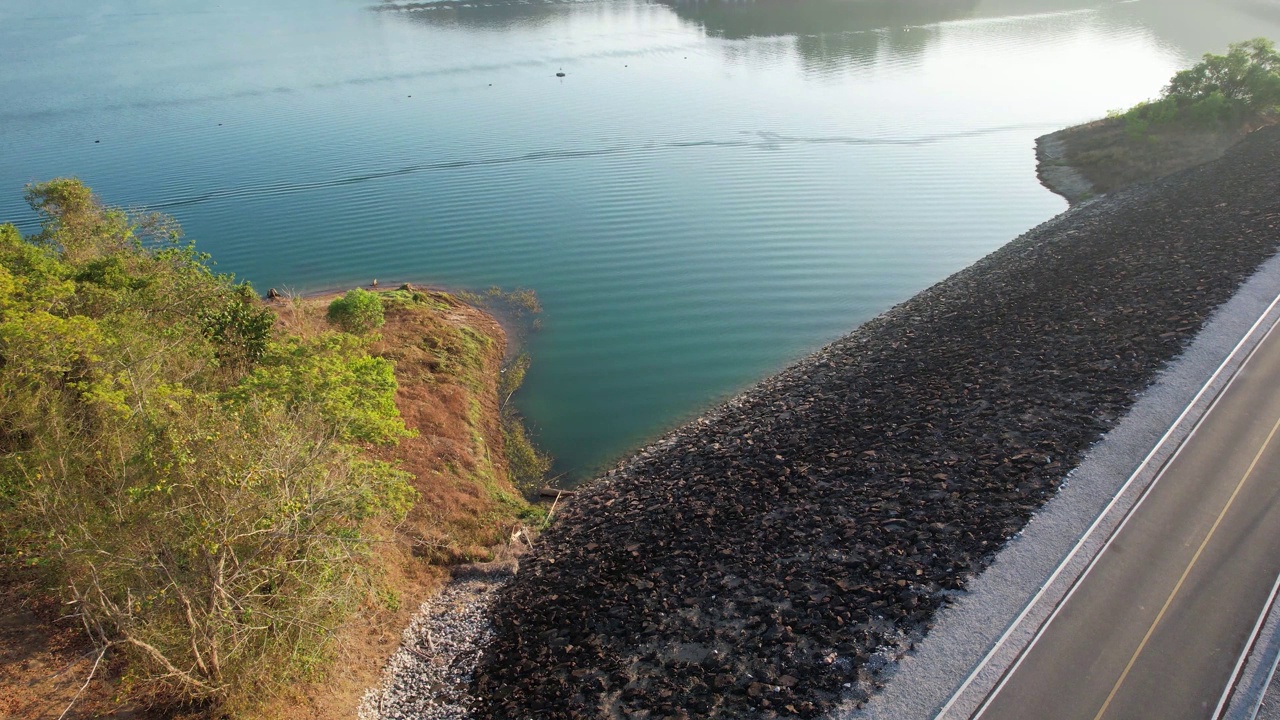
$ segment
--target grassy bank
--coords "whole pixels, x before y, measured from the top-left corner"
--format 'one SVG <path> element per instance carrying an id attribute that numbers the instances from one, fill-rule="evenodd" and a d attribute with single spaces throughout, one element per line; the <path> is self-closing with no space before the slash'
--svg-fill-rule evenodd
<path id="1" fill-rule="evenodd" d="M 1206 54 L 1199 64 L 1176 74 L 1158 98 L 1102 119 L 1045 136 L 1039 140 L 1040 177 L 1044 183 L 1073 203 L 1216 159 L 1250 132 L 1280 121 L 1280 58 L 1271 42 L 1260 38 L 1231 46 L 1225 55 Z M 1076 173 L 1086 182 L 1072 182 Z"/>
<path id="2" fill-rule="evenodd" d="M 46 217 L 41 233 L 23 239 L 12 226 L 0 226 L 0 542 L 0 659 L 0 712 L 20 717 L 57 717 L 75 700 L 70 716 L 347 718 L 394 646 L 413 609 L 439 584 L 451 563 L 493 559 L 518 527 L 538 524 L 542 514 L 512 485 L 507 454 L 515 416 L 502 413 L 499 392 L 505 338 L 493 318 L 443 293 L 406 289 L 363 295 L 356 315 L 331 312 L 332 298 L 259 300 L 247 286 L 215 273 L 164 217 L 138 217 L 102 206 L 77 180 L 31 187 L 28 200 Z M 517 460 L 533 449 L 514 446 Z"/>

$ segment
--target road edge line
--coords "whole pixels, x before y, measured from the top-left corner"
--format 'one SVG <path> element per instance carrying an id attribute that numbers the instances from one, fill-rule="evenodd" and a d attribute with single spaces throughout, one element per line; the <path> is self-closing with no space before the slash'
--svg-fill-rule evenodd
<path id="1" fill-rule="evenodd" d="M 1217 705 L 1210 717 L 1214 720 L 1221 718 L 1232 707 L 1228 703 L 1234 700 L 1238 685 L 1243 676 L 1242 672 L 1253 654 L 1261 637 L 1262 630 L 1271 616 L 1280 588 L 1280 573 L 1275 582 L 1244 647 L 1239 656 Z M 1267 683 L 1261 686 L 1257 699 L 1259 705 L 1269 683 L 1270 676 L 1274 674 L 1275 664 L 1273 660 Z M 1250 713 L 1250 717 L 1256 714 L 1256 710 Z"/>

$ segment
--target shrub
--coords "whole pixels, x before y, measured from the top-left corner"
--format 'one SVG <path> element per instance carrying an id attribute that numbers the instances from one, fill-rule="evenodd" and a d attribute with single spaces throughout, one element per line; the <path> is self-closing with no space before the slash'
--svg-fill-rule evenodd
<path id="1" fill-rule="evenodd" d="M 304 674 L 325 656 L 326 642 L 366 586 L 370 546 L 406 513 L 415 496 L 406 474 L 384 463 L 367 461 L 354 443 L 392 442 L 407 433 L 393 400 L 396 385 L 390 364 L 367 353 L 367 340 L 334 332 L 308 340 L 276 334 L 273 313 L 260 305 L 248 287 L 211 271 L 200 254 L 164 218 L 139 218 L 104 207 L 75 179 L 30 187 L 29 203 L 45 215 L 41 233 L 26 239 L 10 224 L 0 228 L 0 547 L 44 571 L 48 584 L 103 649 L 118 648 L 132 661 L 126 673 L 147 693 L 165 689 L 178 697 L 214 701 L 224 710 L 247 712 L 262 690 Z"/>
<path id="2" fill-rule="evenodd" d="M 368 355 L 364 339 L 341 333 L 328 333 L 311 339 L 288 337 L 270 346 L 259 364 L 234 387 L 226 392 L 225 397 L 246 405 L 254 402 L 275 404 L 291 411 L 304 407 L 314 407 L 342 440 L 392 445 L 401 438 L 411 436 L 395 406 L 394 397 L 397 385 L 390 361 Z"/>
<path id="3" fill-rule="evenodd" d="M 509 403 L 512 397 L 522 384 L 532 361 L 528 354 L 520 353 L 503 371 L 498 384 L 501 428 L 503 433 L 505 454 L 512 483 L 523 493 L 530 496 L 536 494 L 541 487 L 553 465 L 551 456 L 540 450 L 529 437 L 522 418 Z"/>
<path id="4" fill-rule="evenodd" d="M 414 495 L 403 474 L 384 464 L 361 461 L 352 449 L 328 441 L 325 425 L 316 412 L 271 410 L 230 411 L 206 397 L 155 417 L 164 427 L 142 439 L 140 448 L 150 462 L 135 462 L 132 480 L 120 472 L 105 477 L 117 491 L 104 496 L 78 478 L 50 472 L 32 494 L 55 511 L 45 529 L 58 548 L 54 552 L 79 617 L 101 646 L 121 646 L 135 661 L 136 674 L 183 697 L 228 699 L 245 705 L 244 693 L 259 685 L 285 682 L 311 668 L 297 660 L 322 658 L 330 632 L 353 607 L 361 591 L 363 561 L 370 549 L 366 523 L 381 516 L 392 522 L 402 517 Z"/>
<path id="5" fill-rule="evenodd" d="M 346 331 L 358 334 L 364 334 L 381 327 L 385 321 L 382 301 L 376 293 L 356 288 L 331 302 L 328 309 L 328 320 Z"/>
<path id="6" fill-rule="evenodd" d="M 502 422 L 505 453 L 508 464 L 511 481 L 521 492 L 527 495 L 537 494 L 552 466 L 552 458 L 538 449 L 529 438 L 521 419 L 517 414 L 509 410 L 503 413 Z"/>

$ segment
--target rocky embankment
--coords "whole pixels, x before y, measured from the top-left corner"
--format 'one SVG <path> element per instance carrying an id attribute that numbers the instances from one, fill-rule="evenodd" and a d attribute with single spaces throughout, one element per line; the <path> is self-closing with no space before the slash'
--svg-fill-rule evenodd
<path id="1" fill-rule="evenodd" d="M 971 578 L 1055 490 L 1088 446 L 1112 426 L 1165 362 L 1176 356 L 1208 316 L 1280 244 L 1280 127 L 1251 135 L 1221 160 L 1087 204 L 1042 226 L 643 451 L 577 495 L 500 595 L 494 612 L 495 636 L 473 678 L 474 716 L 487 718 L 702 717 L 813 717 L 845 700 L 856 702 L 875 687 L 874 667 L 928 631 L 935 610 Z"/>

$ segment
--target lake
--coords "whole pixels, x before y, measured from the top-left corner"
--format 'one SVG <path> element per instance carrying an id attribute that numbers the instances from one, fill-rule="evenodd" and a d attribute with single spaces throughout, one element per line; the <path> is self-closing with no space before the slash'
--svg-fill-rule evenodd
<path id="1" fill-rule="evenodd" d="M 45 0 L 0 0 L 0 218 L 35 227 L 20 194 L 25 182 L 79 175 L 109 203 L 168 212 L 226 270 L 256 285 L 303 292 L 368 283 L 420 282 L 455 288 L 532 287 L 543 304 L 542 328 L 526 341 L 534 362 L 517 402 L 568 482 L 582 479 L 631 448 L 864 322 L 1066 208 L 1035 180 L 1034 137 L 1155 96 L 1173 71 L 1232 42 L 1260 35 L 1280 39 L 1280 5 L 1270 0 L 756 0 L 375 2 L 371 0 Z"/>

